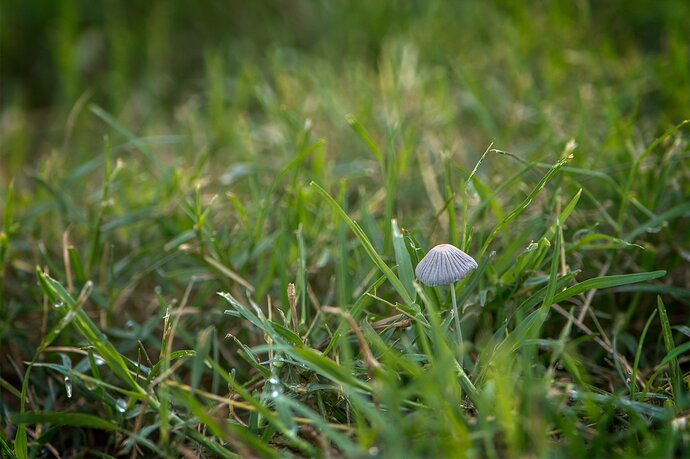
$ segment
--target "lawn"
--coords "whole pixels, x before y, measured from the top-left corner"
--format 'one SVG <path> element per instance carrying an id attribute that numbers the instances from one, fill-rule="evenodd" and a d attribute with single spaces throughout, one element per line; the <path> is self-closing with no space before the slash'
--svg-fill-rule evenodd
<path id="1" fill-rule="evenodd" d="M 0 454 L 8 458 L 300 458 L 475 458 L 690 457 L 690 121 L 690 3 L 684 0 L 572 1 L 179 2 L 5 0 L 0 5 Z M 452 285 L 426 286 L 414 273 L 419 262 L 437 244 L 452 244 L 476 260 L 476 269 Z"/>

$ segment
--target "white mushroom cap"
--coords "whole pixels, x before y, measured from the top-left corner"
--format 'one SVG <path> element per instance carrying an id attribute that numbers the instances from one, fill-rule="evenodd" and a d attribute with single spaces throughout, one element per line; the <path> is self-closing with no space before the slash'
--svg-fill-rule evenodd
<path id="1" fill-rule="evenodd" d="M 419 281 L 426 285 L 430 286 L 449 285 L 464 278 L 467 274 L 478 266 L 475 260 L 469 255 L 452 245 L 448 244 L 441 244 L 432 248 L 418 264 L 416 268 L 415 273 Z"/>

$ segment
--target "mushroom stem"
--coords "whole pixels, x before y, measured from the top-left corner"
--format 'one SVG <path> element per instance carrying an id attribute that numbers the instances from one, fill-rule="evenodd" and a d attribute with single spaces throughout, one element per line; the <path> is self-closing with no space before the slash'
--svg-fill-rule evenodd
<path id="1" fill-rule="evenodd" d="M 463 341 L 458 310 L 457 305 L 455 287 L 455 282 L 450 285 L 451 289 L 451 293 L 453 310 L 455 325 L 458 341 L 458 345 L 462 350 L 463 345 Z"/>

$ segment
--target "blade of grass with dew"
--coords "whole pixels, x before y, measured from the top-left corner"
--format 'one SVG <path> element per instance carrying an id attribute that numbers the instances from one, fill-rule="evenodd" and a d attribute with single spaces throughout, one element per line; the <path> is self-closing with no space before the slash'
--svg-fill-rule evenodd
<path id="1" fill-rule="evenodd" d="M 48 332 L 37 349 L 32 360 L 26 370 L 22 384 L 22 389 L 20 399 L 20 414 L 25 413 L 25 403 L 27 399 L 28 386 L 31 369 L 36 363 L 39 357 L 45 350 L 72 321 L 76 319 L 78 314 L 82 311 L 82 307 L 92 291 L 92 285 L 90 282 L 85 285 L 78 299 L 74 300 L 63 288 L 62 291 L 65 297 L 61 297 L 54 289 L 52 289 L 48 280 L 43 277 L 41 270 L 37 266 L 36 271 L 43 294 L 54 304 L 59 305 L 58 309 L 63 315 L 62 319 L 55 324 Z M 26 458 L 28 455 L 26 433 L 26 426 L 20 423 L 15 436 L 15 451 L 20 458 Z"/>
<path id="2" fill-rule="evenodd" d="M 88 388 L 97 387 L 101 387 L 110 391 L 138 400 L 143 400 L 146 396 L 138 392 L 122 388 L 106 382 L 102 380 L 77 371 L 61 364 L 41 363 L 40 362 L 33 365 L 35 367 L 47 368 L 69 378 L 73 381 L 83 383 L 84 387 Z"/>
<path id="3" fill-rule="evenodd" d="M 388 142 L 388 146 L 385 157 L 385 177 L 384 188 L 385 192 L 384 203 L 384 238 L 383 251 L 387 252 L 390 250 L 392 234 L 391 222 L 393 218 L 395 207 L 395 201 L 397 193 L 397 185 L 398 165 L 396 151 L 390 127 L 387 134 Z"/>
<path id="4" fill-rule="evenodd" d="M 80 334 L 94 347 L 99 354 L 118 377 L 122 381 L 135 391 L 144 394 L 145 392 L 132 377 L 124 360 L 121 355 L 82 309 L 77 309 L 74 321 Z M 39 279 L 41 287 L 45 294 L 54 301 L 59 301 L 68 306 L 67 310 L 71 310 L 76 307 L 77 302 L 64 288 L 61 284 L 50 277 L 37 268 L 37 275 Z M 63 308 L 58 308 L 59 311 Z"/>
<path id="5" fill-rule="evenodd" d="M 90 284 L 87 284 L 83 290 L 79 300 L 62 303 L 54 303 L 67 310 L 62 319 L 55 324 L 48 332 L 46 336 L 42 341 L 27 368 L 23 378 L 20 400 L 20 414 L 25 413 L 25 406 L 30 378 L 31 369 L 36 363 L 40 355 L 67 326 L 72 322 L 83 305 L 91 289 Z M 15 452 L 20 459 L 25 459 L 28 457 L 26 425 L 20 422 L 15 435 Z M 48 297 L 49 301 L 56 301 L 57 297 L 42 279 L 40 270 L 37 266 L 37 272 L 44 295 Z"/>
<path id="6" fill-rule="evenodd" d="M 410 256 L 405 243 L 404 237 L 395 219 L 391 220 L 391 226 L 393 234 L 393 244 L 400 281 L 406 286 L 408 294 L 413 301 L 416 300 L 416 292 L 413 285 L 414 279 L 414 273 Z"/>

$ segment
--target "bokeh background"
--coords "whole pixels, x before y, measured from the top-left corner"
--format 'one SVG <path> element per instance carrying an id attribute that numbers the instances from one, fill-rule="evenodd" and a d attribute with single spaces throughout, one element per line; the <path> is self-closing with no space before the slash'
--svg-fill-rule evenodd
<path id="1" fill-rule="evenodd" d="M 589 128 L 597 131 L 581 137 L 599 142 L 606 137 L 606 118 L 614 117 L 613 109 L 640 121 L 639 125 L 679 122 L 690 104 L 688 93 L 688 1 L 536 1 L 527 5 L 506 1 L 474 2 L 413 1 L 341 2 L 280 1 L 270 2 L 208 1 L 198 3 L 180 2 L 4 0 L 0 11 L 0 35 L 3 181 L 22 169 L 23 164 L 55 149 L 66 136 L 66 116 L 72 112 L 71 130 L 98 130 L 84 112 L 85 103 L 95 103 L 139 133 L 170 131 L 179 132 L 185 106 L 211 121 L 198 123 L 212 148 L 225 148 L 238 112 L 256 118 L 267 113 L 262 99 L 273 98 L 294 116 L 317 119 L 317 129 L 328 132 L 342 125 L 341 113 L 352 112 L 365 119 L 383 116 L 380 105 L 391 98 L 390 92 L 414 92 L 414 88 L 388 87 L 386 71 L 410 71 L 409 83 L 439 93 L 435 101 L 413 100 L 397 114 L 401 119 L 427 109 L 436 111 L 436 132 L 452 130 L 474 151 L 483 151 L 488 139 L 503 145 L 541 136 L 539 117 L 549 117 L 571 136 Z M 78 159 L 83 153 L 85 135 L 77 135 L 78 141 L 62 154 Z"/>

